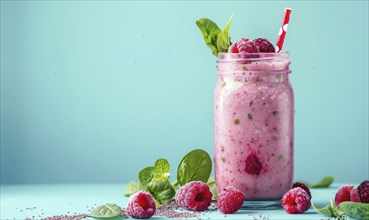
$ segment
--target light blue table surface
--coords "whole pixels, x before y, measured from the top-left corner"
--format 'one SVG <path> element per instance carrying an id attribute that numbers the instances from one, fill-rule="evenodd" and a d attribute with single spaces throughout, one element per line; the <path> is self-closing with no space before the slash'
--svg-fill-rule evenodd
<path id="1" fill-rule="evenodd" d="M 124 208 L 126 207 L 128 198 L 124 197 L 123 192 L 127 184 L 70 184 L 68 185 L 1 185 L 1 219 L 20 219 L 31 218 L 39 219 L 56 215 L 72 215 L 76 213 L 89 213 L 90 208 L 107 203 L 115 203 Z M 240 210 L 235 214 L 226 215 L 222 214 L 218 211 L 207 212 L 199 215 L 200 219 L 286 219 L 329 219 L 315 212 L 312 208 L 303 214 L 295 215 L 289 215 L 281 208 L 273 210 Z M 312 189 L 313 201 L 320 205 L 326 205 L 329 201 L 329 199 L 334 197 L 336 191 L 341 184 L 337 183 L 326 189 Z M 153 216 L 154 219 L 160 219 L 160 217 Z"/>

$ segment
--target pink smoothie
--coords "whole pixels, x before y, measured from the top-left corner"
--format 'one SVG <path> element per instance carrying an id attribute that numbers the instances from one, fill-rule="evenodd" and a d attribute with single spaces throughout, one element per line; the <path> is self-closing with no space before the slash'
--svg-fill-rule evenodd
<path id="1" fill-rule="evenodd" d="M 228 186 L 233 186 L 244 192 L 247 199 L 261 200 L 280 199 L 286 191 L 291 188 L 293 175 L 294 116 L 294 106 L 293 93 L 288 76 L 290 72 L 289 67 L 290 61 L 287 53 L 255 55 L 251 58 L 236 54 L 220 54 L 218 58 L 218 81 L 215 89 L 214 102 L 214 124 L 215 132 L 214 155 L 216 184 L 218 192 Z"/>

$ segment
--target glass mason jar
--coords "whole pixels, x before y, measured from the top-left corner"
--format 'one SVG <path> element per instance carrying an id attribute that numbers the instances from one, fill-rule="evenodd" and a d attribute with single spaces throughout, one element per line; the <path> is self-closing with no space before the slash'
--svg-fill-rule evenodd
<path id="1" fill-rule="evenodd" d="M 214 102 L 214 128 L 215 132 L 214 153 L 215 173 L 217 192 L 228 186 L 233 186 L 244 192 L 247 199 L 256 200 L 272 200 L 279 199 L 291 188 L 293 179 L 294 116 L 294 104 L 293 91 L 289 80 L 290 68 L 289 52 L 279 53 L 242 54 L 222 53 L 218 54 L 217 67 L 218 81 L 215 89 Z"/>

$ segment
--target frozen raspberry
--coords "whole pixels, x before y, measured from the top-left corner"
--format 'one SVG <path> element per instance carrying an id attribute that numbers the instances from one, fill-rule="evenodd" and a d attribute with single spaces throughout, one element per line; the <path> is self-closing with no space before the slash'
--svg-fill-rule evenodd
<path id="1" fill-rule="evenodd" d="M 273 53 L 275 52 L 275 48 L 274 47 L 267 39 L 263 38 L 258 38 L 253 41 L 256 45 L 259 51 L 263 53 Z"/>
<path id="2" fill-rule="evenodd" d="M 212 193 L 211 193 L 208 185 L 200 181 L 193 181 L 189 183 L 188 183 L 180 188 L 176 193 L 175 200 L 180 206 L 186 209 L 196 211 L 202 211 L 208 208 L 211 202 L 212 197 Z"/>
<path id="3" fill-rule="evenodd" d="M 299 182 L 295 182 L 292 187 L 293 188 L 300 187 L 304 190 L 305 190 L 307 194 L 308 194 L 310 198 L 312 198 L 311 195 L 310 189 L 304 184 Z"/>
<path id="4" fill-rule="evenodd" d="M 233 43 L 230 47 L 228 51 L 228 53 L 259 53 L 259 51 L 256 44 L 254 42 L 247 38 L 241 38 L 241 39 Z"/>
<path id="5" fill-rule="evenodd" d="M 359 194 L 360 199 L 362 203 L 369 203 L 369 181 L 367 180 L 363 181 L 358 187 L 357 190 Z"/>
<path id="6" fill-rule="evenodd" d="M 262 165 L 258 158 L 256 154 L 254 153 L 249 155 L 246 160 L 246 165 L 245 170 L 248 174 L 255 175 L 259 175 L 261 171 L 262 167 Z"/>
<path id="7" fill-rule="evenodd" d="M 360 202 L 360 197 L 356 189 L 351 185 L 342 185 L 338 190 L 335 196 L 335 205 L 338 206 L 339 206 L 340 203 L 345 201 Z"/>
<path id="8" fill-rule="evenodd" d="M 228 186 L 222 190 L 223 191 L 219 193 L 218 198 L 217 205 L 220 211 L 225 214 L 230 214 L 235 212 L 239 210 L 243 203 L 245 199 L 245 196 L 243 192 L 239 190 L 232 186 Z"/>
<path id="9" fill-rule="evenodd" d="M 156 210 L 156 205 L 154 200 L 150 194 L 146 192 L 142 191 L 139 191 L 129 197 L 127 209 L 127 214 L 133 218 L 142 219 L 151 218 L 149 217 L 153 216 Z"/>
<path id="10" fill-rule="evenodd" d="M 297 214 L 302 213 L 306 211 L 310 208 L 311 204 L 310 197 L 306 191 L 302 188 L 301 187 L 298 187 L 291 189 L 284 194 L 282 198 L 282 205 L 285 210 L 288 214 Z"/>

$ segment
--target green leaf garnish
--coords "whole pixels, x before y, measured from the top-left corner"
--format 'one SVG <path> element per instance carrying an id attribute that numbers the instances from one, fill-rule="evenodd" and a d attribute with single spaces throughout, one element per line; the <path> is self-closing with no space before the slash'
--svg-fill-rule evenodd
<path id="1" fill-rule="evenodd" d="M 192 181 L 201 181 L 206 183 L 208 181 L 212 168 L 212 163 L 211 159 L 209 155 L 206 151 L 199 149 L 192 151 L 185 155 L 179 164 L 177 171 L 177 179 L 180 185 L 182 186 Z"/>
<path id="2" fill-rule="evenodd" d="M 172 200 L 175 195 L 175 190 L 168 180 L 164 182 L 159 180 L 152 180 L 146 187 L 146 189 L 153 197 L 159 204 L 167 204 L 168 202 Z"/>
<path id="3" fill-rule="evenodd" d="M 208 185 L 212 194 L 212 200 L 215 201 L 218 199 L 218 196 L 215 183 L 215 179 L 212 175 L 211 178 L 210 176 L 207 182 Z"/>
<path id="4" fill-rule="evenodd" d="M 297 182 L 300 182 L 304 184 L 310 188 L 327 188 L 333 183 L 334 179 L 332 176 L 327 176 L 325 177 L 321 180 L 318 182 L 314 184 L 309 184 L 308 182 L 300 180 Z"/>
<path id="5" fill-rule="evenodd" d="M 369 220 L 369 203 L 365 203 L 353 202 L 346 201 L 348 202 L 342 202 L 339 204 L 340 208 L 344 213 L 353 218 L 365 220 Z"/>
<path id="6" fill-rule="evenodd" d="M 231 44 L 229 35 L 229 31 L 230 27 L 233 17 L 233 15 L 232 15 L 229 20 L 226 27 L 219 33 L 217 40 L 217 46 L 218 52 L 227 52 Z"/>
<path id="7" fill-rule="evenodd" d="M 313 184 L 308 187 L 312 188 L 326 188 L 328 187 L 333 183 L 334 179 L 332 176 L 327 176 L 325 177 L 317 183 Z"/>
<path id="8" fill-rule="evenodd" d="M 147 167 L 143 169 L 139 172 L 139 179 L 141 183 L 144 187 L 152 180 L 155 174 L 155 168 L 152 166 L 148 167 Z"/>
<path id="9" fill-rule="evenodd" d="M 162 158 L 160 158 L 155 162 L 154 169 L 155 173 L 153 178 L 157 180 L 165 181 L 169 179 L 170 175 L 170 167 L 169 163 L 166 159 Z"/>
<path id="10" fill-rule="evenodd" d="M 213 55 L 217 56 L 218 54 L 217 42 L 218 36 L 221 31 L 221 30 L 217 25 L 217 24 L 209 19 L 205 18 L 202 18 L 198 20 L 197 19 L 196 23 L 202 34 L 204 40 L 206 44 L 211 50 L 213 54 Z"/>
<path id="11" fill-rule="evenodd" d="M 337 219 L 345 219 L 346 214 L 343 210 L 338 207 L 336 207 L 333 201 L 333 199 L 331 199 L 329 204 L 325 207 L 320 207 L 315 204 L 312 201 L 312 206 L 314 210 L 315 210 L 319 213 L 329 217 L 334 217 Z M 341 202 L 340 205 L 341 207 Z"/>
<path id="12" fill-rule="evenodd" d="M 144 186 L 140 183 L 135 181 L 131 181 L 128 185 L 125 190 L 124 195 L 128 197 L 129 196 L 139 191 L 144 190 Z"/>
<path id="13" fill-rule="evenodd" d="M 169 182 L 170 172 L 170 166 L 168 161 L 164 158 L 160 158 L 155 162 L 154 166 L 147 167 L 141 170 L 138 175 L 140 182 L 131 181 L 125 190 L 125 196 L 129 196 L 141 190 L 148 192 L 152 195 L 158 207 L 163 204 L 166 204 L 174 198 L 175 194 L 175 190 L 187 183 L 191 181 L 201 181 L 206 183 L 208 181 L 212 167 L 212 162 L 210 157 L 206 151 L 197 149 L 190 152 L 184 156 L 179 164 L 177 171 L 177 179 L 172 184 Z M 209 187 L 215 186 L 215 182 L 211 181 Z"/>
<path id="14" fill-rule="evenodd" d="M 319 213 L 329 217 L 333 217 L 333 214 L 331 210 L 331 206 L 329 205 L 325 206 L 327 207 L 322 207 L 318 206 L 312 202 L 311 204 L 312 204 L 313 209 Z"/>
<path id="15" fill-rule="evenodd" d="M 97 207 L 93 210 L 90 212 L 89 216 L 96 218 L 111 218 L 116 217 L 121 215 L 122 210 L 118 205 L 109 203 L 108 204 L 102 205 Z"/>

